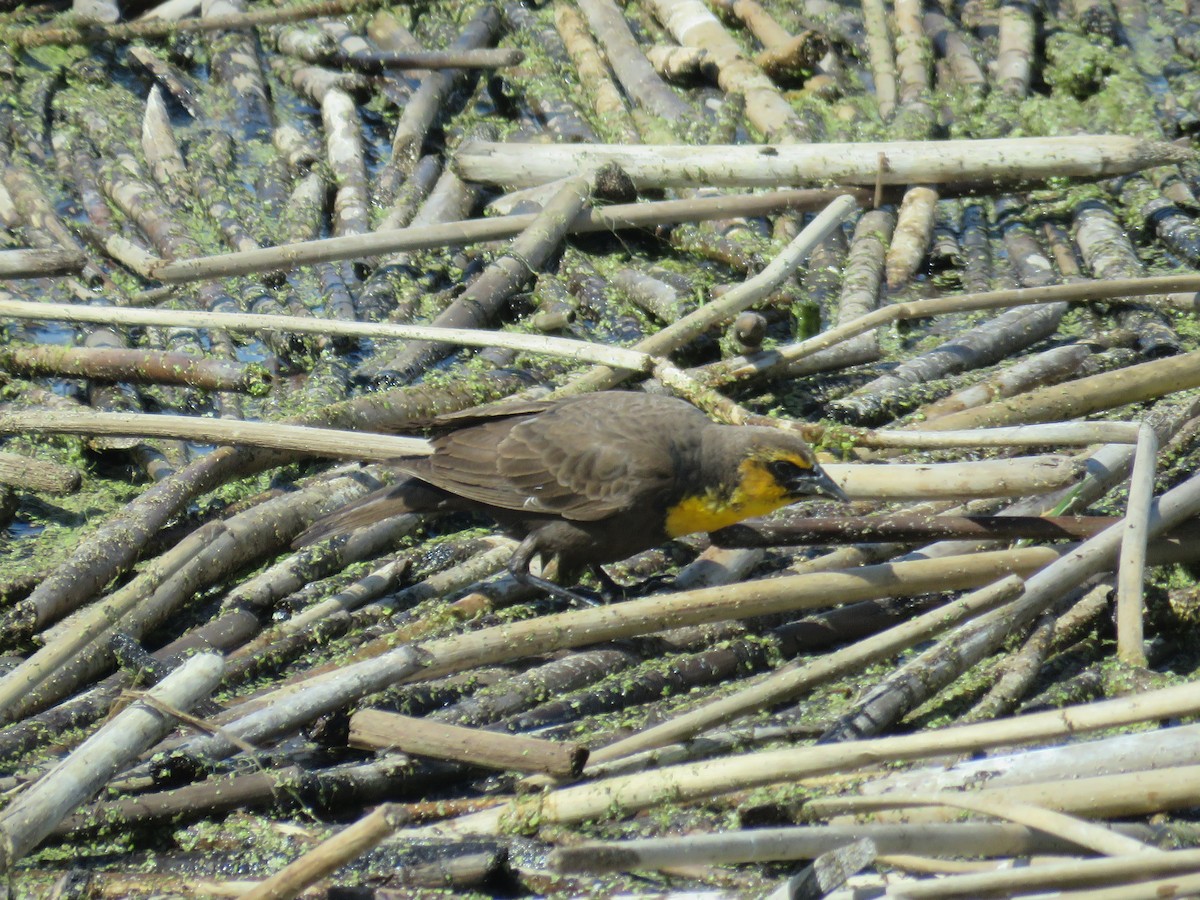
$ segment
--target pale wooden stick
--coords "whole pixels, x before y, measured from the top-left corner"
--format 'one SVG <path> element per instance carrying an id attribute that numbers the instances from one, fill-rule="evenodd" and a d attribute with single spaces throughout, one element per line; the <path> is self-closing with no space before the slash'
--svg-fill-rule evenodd
<path id="1" fill-rule="evenodd" d="M 934 794 L 906 794 L 892 793 L 876 797 L 846 797 L 827 798 L 822 801 L 822 814 L 827 815 L 842 812 L 863 812 L 907 806 L 947 806 L 997 817 L 1043 831 L 1098 853 L 1115 856 L 1161 852 L 1142 842 L 1089 822 L 1052 810 L 1022 802 L 1012 802 L 995 796 L 945 792 Z"/>
<path id="2" fill-rule="evenodd" d="M 413 755 L 453 761 L 486 768 L 531 773 L 542 773 L 562 778 L 578 777 L 588 757 L 588 750 L 580 744 L 549 741 L 530 737 L 442 723 L 380 710 L 366 709 L 355 713 L 350 717 L 348 742 L 350 746 L 376 750 L 394 749 Z"/>
<path id="3" fill-rule="evenodd" d="M 387 255 L 405 251 L 467 245 L 513 237 L 528 228 L 536 218 L 536 213 L 441 223 L 318 240 L 190 259 L 161 261 L 146 267 L 145 275 L 167 283 L 174 283 L 272 271 L 323 262 Z M 759 215 L 784 209 L 819 209 L 841 194 L 854 193 L 853 189 L 780 191 L 753 195 L 723 195 L 714 197 L 616 205 L 581 212 L 567 229 L 572 233 L 608 232 L 624 228 L 651 227 L 660 224 L 721 218 L 738 215 Z"/>
<path id="4" fill-rule="evenodd" d="M 1069 771 L 1052 780 L 997 786 L 969 792 L 971 796 L 1015 801 L 1091 818 L 1122 818 L 1150 816 L 1192 806 L 1200 783 L 1200 765 L 1186 765 L 1131 772 L 1080 777 Z M 875 812 L 873 821 L 936 822 L 957 820 L 960 815 L 948 809 L 918 810 L 908 808 L 891 813 Z M 851 810 L 841 804 L 841 797 L 815 799 L 806 810 L 816 816 L 834 815 Z M 1162 729 L 1144 736 L 1151 738 L 1161 733 Z"/>
<path id="5" fill-rule="evenodd" d="M 57 275 L 78 273 L 86 263 L 86 257 L 75 249 L 15 249 L 0 251 L 0 278 L 10 279 L 19 278 L 33 278 Z"/>
<path id="6" fill-rule="evenodd" d="M 81 476 L 78 470 L 56 463 L 9 452 L 0 452 L 0 483 L 35 491 L 41 491 L 54 494 L 66 494 L 77 490 L 81 482 Z"/>
<path id="7" fill-rule="evenodd" d="M 988 788 L 1016 788 L 1033 783 L 1060 784 L 1070 779 L 1084 779 L 1112 774 L 1185 767 L 1200 767 L 1200 724 L 1190 724 L 1098 739 L 994 755 L 981 759 L 963 760 L 948 768 L 942 765 L 893 773 L 863 785 L 861 793 L 872 794 L 895 790 L 920 792 L 962 789 L 986 782 Z"/>
<path id="8" fill-rule="evenodd" d="M 96 795 L 113 775 L 170 731 L 175 722 L 148 703 L 135 703 L 125 709 L 16 799 L 0 816 L 0 869 L 6 871 L 44 839 L 70 812 Z M 207 653 L 193 656 L 146 693 L 147 698 L 167 706 L 185 709 L 210 694 L 219 682 L 223 672 L 223 660 L 219 654 Z"/>
<path id="9" fill-rule="evenodd" d="M 943 860 L 928 855 L 906 854 L 889 854 L 878 857 L 879 862 L 914 874 L 954 874 L 995 871 L 1004 868 L 1011 868 L 1017 861 L 1010 859 L 999 859 L 984 861 Z M 835 893 L 826 896 L 833 897 Z"/>
<path id="10" fill-rule="evenodd" d="M 441 341 L 479 347 L 505 347 L 533 353 L 543 353 L 579 361 L 597 363 L 637 371 L 648 371 L 655 361 L 646 354 L 610 346 L 554 337 L 487 330 L 443 328 L 383 323 L 368 323 L 289 316 L 202 312 L 194 311 L 83 306 L 8 300 L 0 300 L 0 316 L 24 319 L 81 322 L 104 324 L 205 328 L 234 331 L 280 331 L 311 334 Z"/>
<path id="11" fill-rule="evenodd" d="M 1157 853 L 1144 853 L 1108 858 L 1056 863 L 984 873 L 948 876 L 938 879 L 904 882 L 901 891 L 899 883 L 889 894 L 917 900 L 927 900 L 998 895 L 1011 896 L 1060 888 L 1093 886 L 1087 892 L 1072 896 L 1091 898 L 1098 896 L 1101 886 L 1153 876 L 1200 871 L 1200 850 L 1190 849 Z M 1143 897 L 1157 897 L 1161 894 L 1137 894 Z M 847 896 L 839 892 L 830 898 Z"/>
<path id="12" fill-rule="evenodd" d="M 156 414 L 94 412 L 87 410 L 58 410 L 40 409 L 0 412 L 0 434 L 41 433 L 167 437 L 213 444 L 259 446 L 336 458 L 375 460 L 390 460 L 398 457 L 427 455 L 433 451 L 425 439 L 283 424 Z"/>
<path id="13" fill-rule="evenodd" d="M 561 872 L 586 872 L 596 874 L 617 871 L 652 870 L 692 864 L 723 865 L 757 862 L 812 859 L 832 849 L 865 837 L 874 841 L 880 853 L 890 855 L 920 853 L 950 856 L 1020 856 L 1064 850 L 1066 844 L 1023 826 L 965 821 L 952 824 L 922 824 L 910 825 L 867 823 L 756 828 L 730 832 L 696 833 L 679 836 L 586 843 L 553 851 L 549 859 L 553 868 Z M 1135 837 L 1152 838 L 1149 827 L 1117 825 L 1113 830 Z"/>
<path id="14" fill-rule="evenodd" d="M 988 447 L 1042 445 L 1079 445 L 1127 443 L 1132 445 L 1138 441 L 1140 425 L 1130 422 L 1106 421 L 1102 422 L 1061 422 L 1019 426 L 932 432 L 889 430 L 868 431 L 854 435 L 855 444 L 861 446 L 880 448 L 950 449 L 968 447 Z"/>
<path id="15" fill-rule="evenodd" d="M 894 500 L 909 499 L 960 499 L 988 496 L 1024 496 L 1051 491 L 1074 480 L 1083 469 L 1083 461 L 1063 456 L 1039 456 L 957 463 L 861 465 L 847 464 L 826 464 L 824 469 L 851 497 Z"/>
<path id="16" fill-rule="evenodd" d="M 1157 465 L 1158 441 L 1152 426 L 1147 423 L 1142 425 L 1139 432 L 1135 459 L 1131 476 L 1124 532 L 1120 549 L 1117 579 L 1117 651 L 1119 659 L 1127 664 L 1145 667 L 1147 663 L 1143 642 L 1144 578 L 1150 508 L 1154 493 L 1154 481 Z"/>
<path id="17" fill-rule="evenodd" d="M 400 804 L 384 804 L 346 828 L 337 833 L 272 876 L 241 895 L 244 900 L 290 900 L 300 894 L 305 888 L 344 865 L 354 860 L 380 843 L 405 823 L 407 816 Z"/>
<path id="18" fill-rule="evenodd" d="M 1054 894 L 1049 900 L 1160 900 L 1171 897 L 1189 897 L 1200 896 L 1200 873 L 1147 881 L 1143 881 L 1135 873 L 1129 876 L 1132 883 L 1120 884 L 1113 884 L 1109 887 L 1094 887 L 1079 891 L 1065 891 Z"/>
<path id="19" fill-rule="evenodd" d="M 935 184 L 1043 179 L 1050 177 L 1095 177 L 1125 173 L 1191 159 L 1193 153 L 1169 143 L 1112 135 L 1076 135 L 1052 138 L 749 145 L 653 145 L 516 144 L 469 140 L 459 145 L 452 166 L 463 180 L 524 187 L 613 163 L 621 167 L 639 189 L 710 185 L 775 187 L 808 183 L 889 184 Z M 887 163 L 881 170 L 880 155 Z"/>
<path id="20" fill-rule="evenodd" d="M 113 233 L 106 236 L 104 242 L 104 247 L 109 256 L 146 279 L 150 278 L 149 273 L 153 266 L 161 262 L 160 257 L 154 255 L 144 248 L 120 234 Z"/>

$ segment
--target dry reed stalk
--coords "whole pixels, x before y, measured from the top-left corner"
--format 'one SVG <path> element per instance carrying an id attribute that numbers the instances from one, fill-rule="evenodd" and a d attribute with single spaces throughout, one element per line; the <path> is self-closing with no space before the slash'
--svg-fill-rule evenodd
<path id="1" fill-rule="evenodd" d="M 379 844 L 407 821 L 402 808 L 391 804 L 384 804 L 337 833 L 272 876 L 239 895 L 246 900 L 291 900 L 310 886 Z"/>
<path id="2" fill-rule="evenodd" d="M 1102 775 L 1081 775 L 1066 770 L 1062 776 L 1051 780 L 1007 783 L 996 787 L 987 787 L 988 781 L 983 780 L 984 788 L 964 791 L 966 796 L 1026 803 L 1079 816 L 1110 819 L 1163 814 L 1188 807 L 1200 782 L 1200 763 Z M 949 810 L 923 809 L 898 810 L 905 804 L 897 802 L 897 812 L 876 814 L 875 821 L 934 822 L 954 821 L 959 815 Z M 846 805 L 837 796 L 813 801 L 812 814 L 823 817 L 865 811 L 867 806 L 855 807 L 858 798 L 851 798 Z M 1161 730 L 1142 735 L 1150 745 Z M 1088 743 L 1104 745 L 1104 741 L 1082 743 L 1083 750 L 1089 750 Z M 899 798 L 910 796 L 897 791 Z"/>
<path id="3" fill-rule="evenodd" d="M 863 838 L 873 840 L 880 854 L 892 855 L 920 853 L 942 856 L 992 857 L 997 856 L 1025 856 L 1066 851 L 1069 846 L 1034 829 L 1016 825 L 958 822 L 953 825 L 935 824 L 900 825 L 892 824 L 820 825 L 746 829 L 713 833 L 588 843 L 557 849 L 551 855 L 551 864 L 557 871 L 601 873 L 616 871 L 651 870 L 693 863 L 724 865 L 740 863 L 811 859 L 829 850 Z M 1114 829 L 1142 840 L 1152 840 L 1152 830 L 1145 826 L 1117 825 Z"/>
<path id="4" fill-rule="evenodd" d="M 0 278 L 10 279 L 19 278 L 38 278 L 56 275 L 79 273 L 87 262 L 85 255 L 73 248 L 63 249 L 31 249 L 0 250 Z"/>
<path id="5" fill-rule="evenodd" d="M 416 756 L 423 756 L 505 771 L 541 773 L 561 778 L 578 778 L 588 757 L 588 750 L 582 744 L 551 741 L 432 721 L 380 710 L 366 709 L 355 713 L 350 717 L 348 744 L 353 747 L 375 750 L 396 750 Z"/>
<path id="6" fill-rule="evenodd" d="M 283 424 L 223 420 L 186 416 L 58 410 L 16 410 L 0 413 L 0 434 L 43 433 L 168 437 L 220 445 L 238 445 L 297 451 L 302 453 L 337 458 L 387 461 L 402 456 L 427 455 L 432 451 L 427 440 Z"/>
<path id="7" fill-rule="evenodd" d="M 234 331 L 281 331 L 294 333 L 452 342 L 475 347 L 503 346 L 528 352 L 544 352 L 584 361 L 642 371 L 652 365 L 652 359 L 645 354 L 605 345 L 561 338 L 473 329 L 460 329 L 394 324 L 321 320 L 303 317 L 171 310 L 94 307 L 9 300 L 0 300 L 0 315 L 18 318 L 186 328 L 218 328 Z"/>
<path id="8" fill-rule="evenodd" d="M 418 224 L 416 218 L 409 228 L 299 243 L 205 257 L 187 252 L 172 260 L 160 260 L 147 267 L 147 276 L 169 284 L 229 276 L 275 271 L 284 268 L 431 248 L 466 245 L 517 236 L 535 220 L 535 213 L 493 218 Z M 569 226 L 570 233 L 605 232 L 677 222 L 698 221 L 735 215 L 755 215 L 783 209 L 821 209 L 837 197 L 848 193 L 863 197 L 852 189 L 840 190 L 808 189 L 739 196 L 735 195 L 644 203 L 618 204 L 581 213 Z"/>
<path id="9" fill-rule="evenodd" d="M 1102 422 L 1056 422 L 1014 426 L 929 432 L 880 430 L 854 433 L 855 442 L 862 446 L 876 448 L 945 449 L 973 447 L 986 447 L 1048 445 L 1137 444 L 1140 427 L 1137 423 L 1107 420 Z"/>
<path id="10" fill-rule="evenodd" d="M 817 815 L 828 815 L 840 812 L 875 811 L 904 806 L 942 806 L 979 813 L 1034 828 L 1097 853 L 1116 857 L 1160 852 L 1141 841 L 1057 811 L 990 792 L 976 792 L 966 793 L 944 792 L 935 794 L 888 794 L 875 797 L 839 797 L 814 802 L 823 812 L 812 811 Z"/>
<path id="11" fill-rule="evenodd" d="M 1064 456 L 1039 456 L 960 463 L 859 465 L 830 463 L 824 466 L 827 472 L 852 498 L 886 500 L 941 499 L 961 499 L 989 496 L 1023 496 L 1055 490 L 1074 480 L 1084 467 L 1081 461 Z"/>
<path id="12" fill-rule="evenodd" d="M 946 184 L 973 182 L 1035 181 L 1051 177 L 1093 177 L 1113 175 L 1190 160 L 1191 153 L 1172 144 L 1111 135 L 1077 135 L 1055 138 L 1018 138 L 981 140 L 702 146 L 516 145 L 481 141 L 465 141 L 455 153 L 453 167 L 463 179 L 522 188 L 611 164 L 619 165 L 638 189 L 695 187 L 701 185 L 732 187 L 841 183 L 861 185 Z"/>
<path id="13" fill-rule="evenodd" d="M 1120 660 L 1130 665 L 1147 666 L 1147 659 L 1143 645 L 1144 579 L 1150 507 L 1154 497 L 1154 481 L 1157 468 L 1158 440 L 1152 426 L 1146 423 L 1140 427 L 1131 478 L 1117 574 L 1117 653 Z"/>

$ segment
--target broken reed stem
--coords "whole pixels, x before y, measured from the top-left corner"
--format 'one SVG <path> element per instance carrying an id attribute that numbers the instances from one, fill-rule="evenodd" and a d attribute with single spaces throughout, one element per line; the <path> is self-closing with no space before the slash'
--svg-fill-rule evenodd
<path id="1" fill-rule="evenodd" d="M 1148 881 L 1148 876 L 1200 872 L 1200 850 L 1189 849 L 1152 853 L 1141 853 L 1094 860 L 1087 859 L 1064 862 L 1048 862 L 1034 866 L 963 875 L 950 875 L 937 879 L 904 882 L 902 896 L 911 900 L 945 898 L 1025 895 L 1054 889 L 1091 888 L 1085 892 L 1066 896 L 1093 899 L 1115 896 L 1102 887 L 1125 881 L 1140 881 L 1144 884 L 1131 886 L 1141 888 L 1154 883 Z M 1175 884 L 1173 879 L 1165 895 L 1151 887 L 1146 891 L 1116 896 L 1145 898 L 1161 896 L 1182 896 L 1174 890 Z"/>
<path id="2" fill-rule="evenodd" d="M 1144 592 L 1144 577 L 1151 504 L 1154 497 L 1154 481 L 1157 465 L 1158 441 L 1152 425 L 1141 425 L 1131 477 L 1124 531 L 1120 548 L 1117 578 L 1117 651 L 1119 659 L 1127 664 L 1145 667 L 1147 663 L 1143 642 Z"/>
<path id="3" fill-rule="evenodd" d="M 80 485 L 82 477 L 78 470 L 61 464 L 0 450 L 0 483 L 27 490 L 38 491 L 54 494 L 66 494 L 74 492 Z"/>
<path id="4" fill-rule="evenodd" d="M 137 325 L 243 331 L 267 331 L 317 335 L 438 341 L 476 347 L 503 347 L 524 352 L 539 353 L 637 371 L 648 371 L 655 360 L 646 354 L 602 344 L 546 336 L 472 329 L 453 329 L 384 323 L 371 323 L 289 316 L 83 306 L 6 300 L 0 300 L 0 315 L 23 319 L 79 322 L 118 325 Z"/>
<path id="5" fill-rule="evenodd" d="M 158 414 L 92 412 L 83 410 L 40 410 L 0 411 L 0 434 L 55 433 L 175 438 L 217 445 L 242 445 L 294 451 L 333 458 L 386 460 L 415 455 L 428 455 L 432 450 L 425 439 L 281 424 Z"/>
<path id="6" fill-rule="evenodd" d="M 199 358 L 185 354 L 113 347 L 66 347 L 10 343 L 0 348 L 0 368 L 21 376 L 56 375 L 87 378 L 101 381 L 187 385 L 206 390 L 247 392 L 261 396 L 270 390 L 271 373 L 264 366 L 211 358 Z"/>
<path id="7" fill-rule="evenodd" d="M 393 254 L 398 252 L 468 245 L 514 237 L 530 226 L 538 214 L 526 214 L 465 220 L 317 240 L 190 259 L 162 260 L 146 267 L 145 277 L 173 283 L 292 269 L 296 266 Z M 812 189 L 615 205 L 581 212 L 568 227 L 568 233 L 591 233 L 729 217 L 761 215 L 787 209 L 800 211 L 820 209 L 842 194 L 851 194 L 861 199 L 861 191 Z"/>
<path id="8" fill-rule="evenodd" d="M 943 792 L 934 794 L 889 794 L 878 797 L 850 797 L 832 798 L 827 802 L 826 813 L 869 811 L 909 806 L 945 806 L 979 813 L 1034 828 L 1098 853 L 1114 856 L 1161 852 L 1140 841 L 1104 827 L 1063 813 L 1027 803 L 1010 801 L 996 796 L 980 796 L 967 793 Z"/>
<path id="9" fill-rule="evenodd" d="M 524 61 L 526 54 L 515 48 L 476 48 L 478 49 L 438 51 L 332 53 L 323 60 L 333 65 L 348 67 L 373 74 L 385 73 L 390 70 L 419 69 L 488 69 L 515 66 Z"/>
<path id="10" fill-rule="evenodd" d="M 1138 364 L 1037 389 L 971 409 L 945 415 L 925 424 L 924 430 L 939 431 L 978 427 L 1008 425 L 1070 419 L 1200 386 L 1200 350 Z"/>
<path id="11" fill-rule="evenodd" d="M 956 463 L 912 464 L 825 464 L 825 470 L 852 498 L 898 500 L 925 499 L 965 499 L 988 496 L 1022 496 L 1047 492 L 1066 485 L 1075 479 L 1085 467 L 1083 462 L 1072 457 L 1051 455 Z"/>
<path id="12" fill-rule="evenodd" d="M 405 824 L 407 817 L 401 805 L 383 804 L 351 825 L 338 832 L 272 876 L 241 895 L 244 900 L 289 900 L 299 895 L 309 886 L 372 849 Z"/>
<path id="13" fill-rule="evenodd" d="M 1041 180 L 1051 177 L 1093 177 L 1120 174 L 1192 159 L 1194 154 L 1173 144 L 1112 135 L 1074 135 L 1065 137 L 847 143 L 781 143 L 766 145 L 682 145 L 520 144 L 467 140 L 455 151 L 452 168 L 464 180 L 524 188 L 610 164 L 617 164 L 639 190 L 654 188 L 734 187 L 842 183 L 864 185 L 942 184 Z"/>
<path id="14" fill-rule="evenodd" d="M 574 778 L 579 776 L 588 757 L 588 750 L 579 743 L 554 741 L 438 722 L 375 709 L 359 710 L 350 717 L 348 744 L 353 747 L 375 750 L 396 750 L 413 755 L 453 761 L 472 766 L 529 773 L 541 773 L 560 778 Z"/>
<path id="15" fill-rule="evenodd" d="M 961 822 L 950 824 L 897 824 L 813 825 L 746 829 L 739 831 L 587 843 L 552 851 L 549 863 L 556 871 L 600 874 L 617 871 L 656 870 L 685 865 L 715 865 L 811 859 L 858 839 L 868 838 L 875 842 L 879 853 L 888 855 L 916 853 L 955 857 L 1013 857 L 1064 851 L 1063 843 L 1022 825 Z M 1149 827 L 1117 825 L 1117 831 L 1152 839 Z"/>
<path id="16" fill-rule="evenodd" d="M 86 257 L 76 250 L 67 248 L 61 249 L 31 249 L 0 250 L 0 278 L 6 279 L 27 278 L 37 278 L 49 276 L 79 273 L 87 263 Z"/>
<path id="17" fill-rule="evenodd" d="M 899 513 L 864 516 L 785 517 L 771 521 L 739 523 L 712 533 L 712 543 L 717 547 L 744 548 L 793 546 L 808 544 L 832 544 L 894 542 L 907 543 L 941 540 L 1031 540 L 1046 541 L 1086 539 L 1120 521 L 1119 517 L 1097 516 L 1028 516 L 1018 515 L 972 516 Z M 1200 522 L 1181 535 L 1181 529 L 1174 529 L 1168 536 L 1182 540 L 1200 539 Z"/>
<path id="18" fill-rule="evenodd" d="M 970 791 L 969 795 L 1026 803 L 1090 818 L 1120 818 L 1155 815 L 1191 806 L 1200 780 L 1200 764 L 1156 767 L 1158 752 L 1153 746 L 1145 750 L 1146 767 L 1137 771 L 1098 775 L 1068 771 L 1044 780 L 1027 782 L 1014 780 L 995 787 L 986 787 Z M 961 816 L 952 810 L 898 808 L 895 812 L 875 814 L 873 821 L 937 822 L 958 820 Z M 828 797 L 810 801 L 805 810 L 818 818 L 853 811 L 841 805 L 842 797 Z M 1093 754 L 1103 752 L 1103 741 L 1071 744 L 1090 758 Z M 1170 728 L 1143 733 L 1152 742 L 1155 737 L 1170 737 Z M 916 790 L 931 790 L 932 787 L 916 786 Z M 1093 742 L 1102 746 L 1095 749 L 1089 746 Z M 990 778 L 982 782 L 990 785 Z"/>
<path id="19" fill-rule="evenodd" d="M 1097 808 L 1093 802 L 1086 807 L 1057 805 L 1020 792 L 1030 785 L 1041 784 L 1049 792 L 1066 790 L 1066 781 L 1081 781 L 1094 777 L 1114 777 L 1106 773 L 1145 776 L 1152 770 L 1200 768 L 1200 723 L 1166 727 L 1081 742 L 1074 741 L 1033 750 L 1005 751 L 980 759 L 963 759 L 950 766 L 936 765 L 894 772 L 862 786 L 861 794 L 877 794 L 893 790 L 920 792 L 973 789 L 984 783 L 983 790 L 1015 790 L 1018 798 L 1062 809 L 1079 810 Z M 1110 811 L 1108 791 L 1102 791 L 1097 799 Z M 1187 778 L 1187 783 L 1195 790 L 1195 778 Z M 1058 642 L 1064 647 L 1075 639 Z M 1107 602 L 1095 605 L 1107 609 Z M 1120 807 L 1115 815 L 1125 815 Z"/>
<path id="20" fill-rule="evenodd" d="M 851 438 L 857 446 L 873 448 L 943 449 L 1039 445 L 1044 446 L 1084 446 L 1094 444 L 1137 443 L 1140 425 L 1133 422 L 1104 421 L 1100 422 L 1057 422 L 1018 426 L 930 432 L 887 430 L 850 430 Z"/>
<path id="21" fill-rule="evenodd" d="M 763 376 L 777 369 L 879 327 L 899 321 L 955 313 L 1056 302 L 1083 302 L 1132 296 L 1169 294 L 1178 291 L 1200 291 L 1200 275 L 1188 275 L 1085 281 L 1062 285 L 992 291 L 899 303 L 881 308 L 801 342 L 750 356 L 734 357 L 693 370 L 706 384 L 717 385 L 740 379 Z"/>

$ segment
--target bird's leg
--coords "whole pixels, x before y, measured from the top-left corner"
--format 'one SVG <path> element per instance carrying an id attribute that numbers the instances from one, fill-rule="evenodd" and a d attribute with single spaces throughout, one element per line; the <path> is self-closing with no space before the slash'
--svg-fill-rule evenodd
<path id="1" fill-rule="evenodd" d="M 519 583 L 537 588 L 556 598 L 577 606 L 597 606 L 595 601 L 560 586 L 549 580 L 532 574 L 529 569 L 533 557 L 537 551 L 532 535 L 524 538 L 515 551 L 508 564 L 508 569 L 513 578 Z"/>

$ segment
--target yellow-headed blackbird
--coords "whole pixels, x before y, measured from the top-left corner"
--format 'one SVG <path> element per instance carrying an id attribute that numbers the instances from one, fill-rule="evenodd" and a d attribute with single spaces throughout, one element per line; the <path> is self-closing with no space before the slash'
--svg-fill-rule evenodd
<path id="1" fill-rule="evenodd" d="M 552 401 L 500 403 L 442 417 L 434 423 L 451 429 L 433 440 L 431 456 L 399 460 L 395 465 L 410 478 L 392 487 L 381 490 L 318 522 L 297 541 L 302 544 L 402 513 L 468 510 L 484 512 L 520 542 L 508 567 L 516 578 L 560 595 L 572 595 L 528 573 L 531 559 L 557 557 L 560 577 L 573 577 L 579 567 L 617 561 L 685 534 L 711 531 L 764 514 L 816 493 L 844 500 L 845 494 L 820 468 L 811 449 L 798 435 L 774 428 L 718 425 L 686 401 L 632 392 L 601 392 Z"/>

